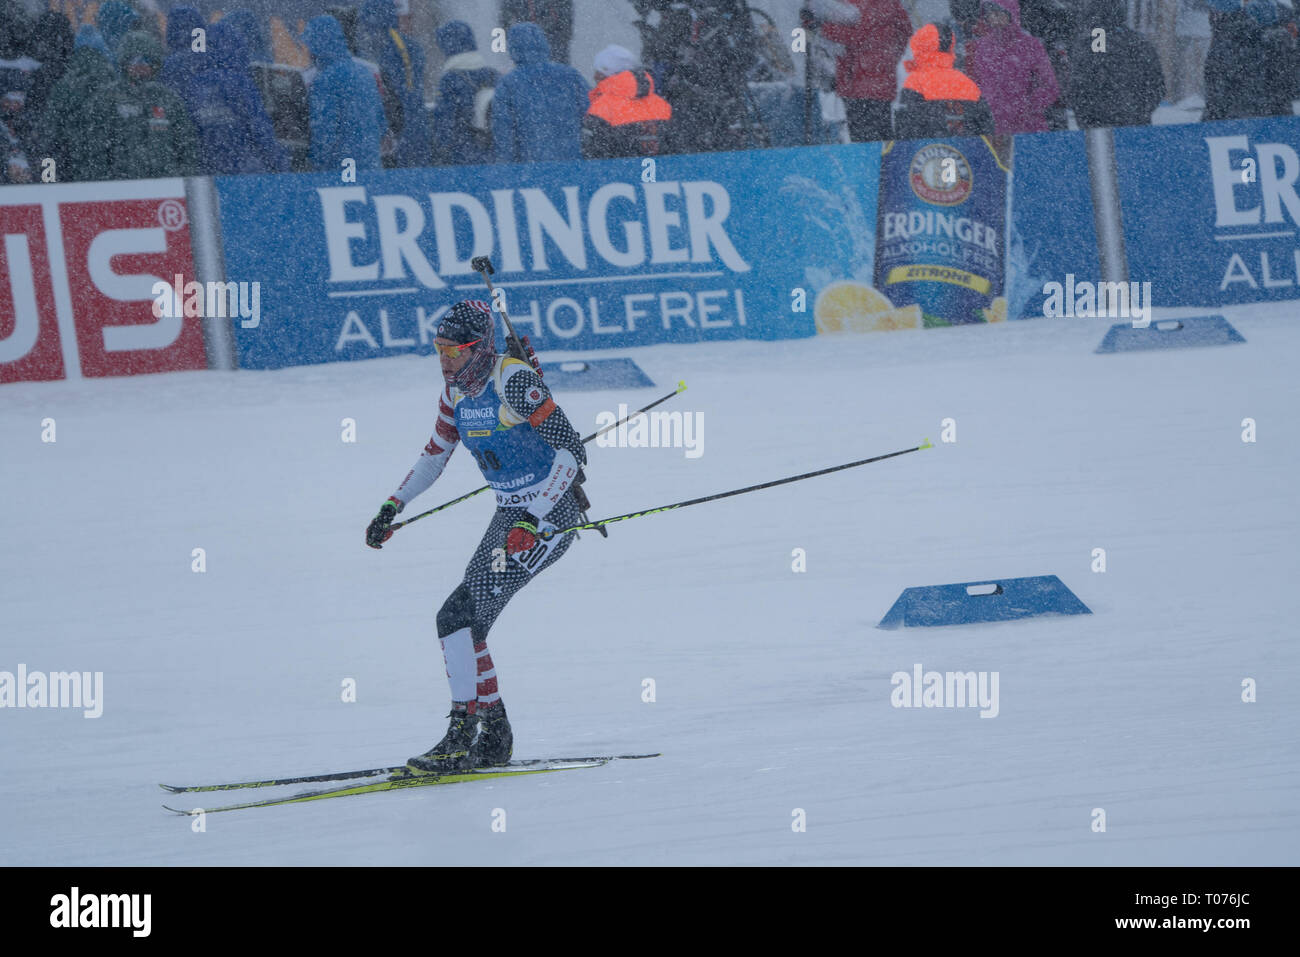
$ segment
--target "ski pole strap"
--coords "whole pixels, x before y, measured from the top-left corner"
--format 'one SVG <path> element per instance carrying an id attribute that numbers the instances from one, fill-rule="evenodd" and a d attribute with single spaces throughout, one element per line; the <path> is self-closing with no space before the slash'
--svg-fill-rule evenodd
<path id="1" fill-rule="evenodd" d="M 720 493 L 582 524 L 562 529 L 548 530 L 540 536 L 546 540 L 556 536 L 622 521 L 686 507 L 807 479 L 896 457 L 932 447 L 927 438 L 921 445 L 915 447 L 836 466 L 735 490 Z"/>

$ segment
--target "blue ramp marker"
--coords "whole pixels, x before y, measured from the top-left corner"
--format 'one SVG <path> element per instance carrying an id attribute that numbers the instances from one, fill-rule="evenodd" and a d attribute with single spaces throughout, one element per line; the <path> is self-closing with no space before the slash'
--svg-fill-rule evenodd
<path id="1" fill-rule="evenodd" d="M 649 387 L 655 384 L 631 359 L 617 358 L 613 359 L 592 359 L 542 363 L 543 382 L 552 390 L 571 391 L 592 391 L 609 389 Z"/>
<path id="2" fill-rule="evenodd" d="M 879 628 L 923 627 L 1013 620 L 1044 615 L 1091 614 L 1090 610 L 1054 575 L 1053 575 L 906 588 L 879 624 Z"/>
<path id="3" fill-rule="evenodd" d="M 1145 328 L 1134 328 L 1131 322 L 1112 325 L 1095 353 L 1108 353 L 1191 347 L 1216 346 L 1246 342 L 1243 336 L 1221 315 L 1180 319 L 1154 320 Z"/>

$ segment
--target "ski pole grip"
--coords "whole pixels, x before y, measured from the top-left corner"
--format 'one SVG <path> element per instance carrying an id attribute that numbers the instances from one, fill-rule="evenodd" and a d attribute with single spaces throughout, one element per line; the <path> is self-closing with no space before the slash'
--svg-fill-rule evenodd
<path id="1" fill-rule="evenodd" d="M 494 270 L 489 256 L 477 256 L 472 259 L 471 263 L 472 267 L 475 271 L 489 275 L 494 275 Z"/>

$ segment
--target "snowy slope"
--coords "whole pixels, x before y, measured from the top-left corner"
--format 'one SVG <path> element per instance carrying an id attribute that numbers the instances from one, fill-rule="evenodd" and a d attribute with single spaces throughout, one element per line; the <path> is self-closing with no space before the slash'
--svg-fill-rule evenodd
<path id="1" fill-rule="evenodd" d="M 773 864 L 1300 864 L 1296 508 L 1300 334 L 1290 304 L 1228 313 L 1249 343 L 1220 349 L 1096 357 L 1105 322 L 1072 320 L 784 342 L 652 347 L 634 352 L 656 389 L 559 396 L 580 431 L 619 403 L 642 404 L 685 378 L 690 389 L 670 407 L 704 414 L 704 450 L 592 448 L 589 487 L 596 515 L 617 514 L 912 446 L 955 417 L 958 442 L 843 473 L 614 526 L 607 541 L 589 535 L 508 606 L 489 639 L 522 757 L 661 749 L 663 758 L 584 771 L 212 815 L 203 834 L 160 810 L 159 781 L 186 783 L 400 763 L 441 736 L 448 699 L 432 615 L 456 583 L 492 507 L 481 497 L 400 532 L 381 553 L 362 546 L 363 528 L 425 443 L 436 398 L 435 361 L 406 358 L 259 373 L 189 373 L 128 379 L 3 386 L 0 399 L 0 669 L 104 671 L 105 707 L 97 721 L 68 710 L 0 710 L 0 861 L 9 864 Z M 873 627 L 905 586 L 1057 573 L 1096 614 L 993 625 L 885 631 Z M 891 707 L 891 675 L 920 663 L 925 669 L 1000 672 L 1000 713 Z M 469 457 L 458 452 L 440 483 L 416 504 L 427 507 L 481 484 Z M 1245 416 L 1258 420 L 1258 443 L 1240 441 Z M 357 444 L 340 441 L 342 418 L 357 420 Z M 1258 681 L 1258 703 L 1239 700 L 1245 677 Z M 57 420 L 57 443 L 39 441 L 45 417 Z M 1107 572 L 1090 571 L 1094 547 L 1107 549 Z M 193 548 L 206 549 L 207 573 L 191 572 Z M 791 571 L 792 549 L 806 549 L 807 573 Z M 1107 833 L 1091 831 L 1092 809 L 1106 809 Z M 505 834 L 490 830 L 494 808 L 508 812 Z M 807 812 L 807 833 L 791 832 L 793 809 Z M 657 701 L 641 701 L 642 679 L 656 679 Z M 356 679 L 358 702 L 340 701 L 346 678 Z"/>

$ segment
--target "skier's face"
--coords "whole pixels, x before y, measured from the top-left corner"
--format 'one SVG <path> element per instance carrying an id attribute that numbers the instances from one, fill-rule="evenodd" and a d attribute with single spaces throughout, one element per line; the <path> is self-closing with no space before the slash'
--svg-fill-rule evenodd
<path id="1" fill-rule="evenodd" d="M 461 368 L 470 360 L 471 350 L 458 348 L 458 344 L 445 339 L 434 339 L 437 350 L 442 371 L 445 379 L 450 381 Z"/>

